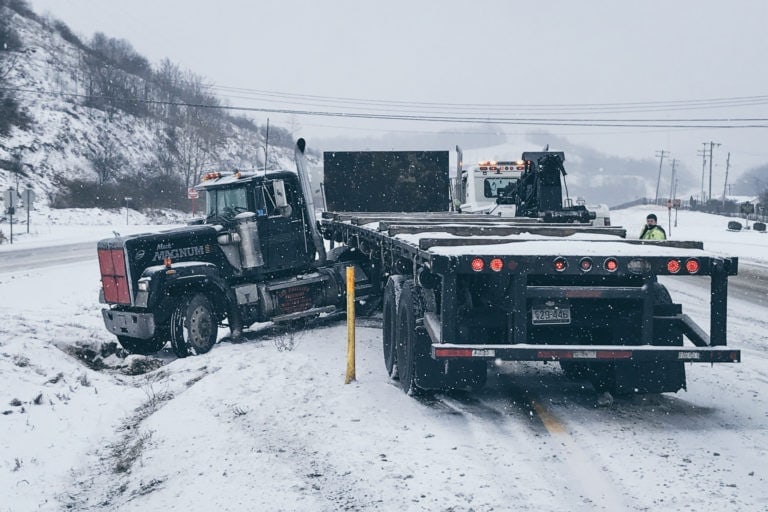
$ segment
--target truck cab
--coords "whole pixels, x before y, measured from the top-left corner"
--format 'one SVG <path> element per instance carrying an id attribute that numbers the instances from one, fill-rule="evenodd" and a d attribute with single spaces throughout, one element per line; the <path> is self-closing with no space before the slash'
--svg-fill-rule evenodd
<path id="1" fill-rule="evenodd" d="M 219 243 L 231 264 L 241 273 L 249 270 L 270 273 L 301 270 L 309 267 L 314 260 L 316 252 L 311 240 L 312 236 L 310 222 L 305 217 L 304 202 L 297 174 L 289 171 L 266 172 L 207 173 L 196 189 L 204 194 L 206 207 L 203 223 L 217 226 L 220 232 Z"/>
<path id="2" fill-rule="evenodd" d="M 522 174 L 525 168 L 525 162 L 521 160 L 517 161 L 496 161 L 486 160 L 481 161 L 465 170 L 460 171 L 457 195 L 459 204 L 458 208 L 461 213 L 488 213 L 496 208 L 500 191 L 515 184 Z M 508 216 L 515 216 L 513 212 Z"/>
<path id="3" fill-rule="evenodd" d="M 360 263 L 346 261 L 347 254 L 337 251 L 328 258 L 316 227 L 315 213 L 302 175 L 289 171 L 213 173 L 207 173 L 195 188 L 205 197 L 205 216 L 187 226 L 157 233 L 120 236 L 99 241 L 98 250 L 102 287 L 100 301 L 108 306 L 102 312 L 107 329 L 115 335 L 123 348 L 132 353 L 147 354 L 161 350 L 169 340 L 178 357 L 205 353 L 218 341 L 218 326 L 229 326 L 232 339 L 241 339 L 242 330 L 257 322 L 291 323 L 337 312 L 345 302 L 344 275 L 346 266 L 354 265 L 358 270 L 355 282 L 356 297 L 364 301 L 371 286 Z"/>

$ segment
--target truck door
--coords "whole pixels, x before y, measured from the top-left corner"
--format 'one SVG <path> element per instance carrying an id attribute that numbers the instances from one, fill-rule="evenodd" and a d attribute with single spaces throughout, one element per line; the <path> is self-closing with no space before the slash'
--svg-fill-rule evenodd
<path id="1" fill-rule="evenodd" d="M 265 265 L 274 270 L 301 267 L 314 260 L 314 247 L 307 235 L 306 223 L 304 219 L 301 197 L 296 184 L 289 180 L 272 180 L 267 182 L 261 190 L 263 197 L 257 199 L 257 203 L 261 203 L 259 225 L 262 251 L 265 261 Z"/>

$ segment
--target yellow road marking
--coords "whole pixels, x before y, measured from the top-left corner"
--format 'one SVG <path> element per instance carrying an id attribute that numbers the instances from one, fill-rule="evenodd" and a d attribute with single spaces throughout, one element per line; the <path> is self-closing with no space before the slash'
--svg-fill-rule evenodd
<path id="1" fill-rule="evenodd" d="M 532 405 L 543 424 L 550 434 L 565 434 L 566 432 L 565 427 L 558 421 L 556 417 L 549 413 L 549 411 L 535 401 L 531 401 Z"/>

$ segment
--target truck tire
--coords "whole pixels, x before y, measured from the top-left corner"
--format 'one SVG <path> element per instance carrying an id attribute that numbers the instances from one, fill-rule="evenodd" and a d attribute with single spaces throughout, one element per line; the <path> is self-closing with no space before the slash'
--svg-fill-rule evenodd
<path id="1" fill-rule="evenodd" d="M 416 327 L 416 318 L 423 316 L 423 307 L 413 280 L 404 281 L 397 307 L 396 340 L 396 346 L 397 367 L 401 386 L 404 392 L 411 396 L 417 396 L 430 389 L 442 389 L 443 381 L 440 363 L 432 359 L 429 352 L 430 348 L 430 340 L 427 333 Z"/>
<path id="2" fill-rule="evenodd" d="M 168 339 L 168 336 L 159 335 L 149 339 L 136 338 L 125 336 L 117 336 L 118 341 L 123 348 L 124 349 L 131 354 L 146 355 L 151 355 L 161 350 L 165 345 Z"/>
<path id="3" fill-rule="evenodd" d="M 389 277 L 383 293 L 383 313 L 382 342 L 384 357 L 385 368 L 390 378 L 394 379 L 398 379 L 396 340 L 397 312 L 398 299 L 400 295 L 405 278 L 400 275 L 394 275 Z"/>
<path id="4" fill-rule="evenodd" d="M 176 355 L 181 358 L 190 355 L 198 355 L 208 352 L 216 342 L 218 330 L 218 322 L 211 302 L 202 292 L 191 295 L 183 296 L 177 303 L 172 312 L 170 330 L 171 344 Z"/>

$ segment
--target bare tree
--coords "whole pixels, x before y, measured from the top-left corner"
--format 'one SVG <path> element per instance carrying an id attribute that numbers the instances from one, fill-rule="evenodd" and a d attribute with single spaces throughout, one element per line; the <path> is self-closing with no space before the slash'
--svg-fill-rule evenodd
<path id="1" fill-rule="evenodd" d="M 105 133 L 103 132 L 98 135 L 98 144 L 96 148 L 93 152 L 90 160 L 97 174 L 100 186 L 104 184 L 114 177 L 120 174 L 127 164 L 127 161 L 120 151 L 116 143 Z"/>

